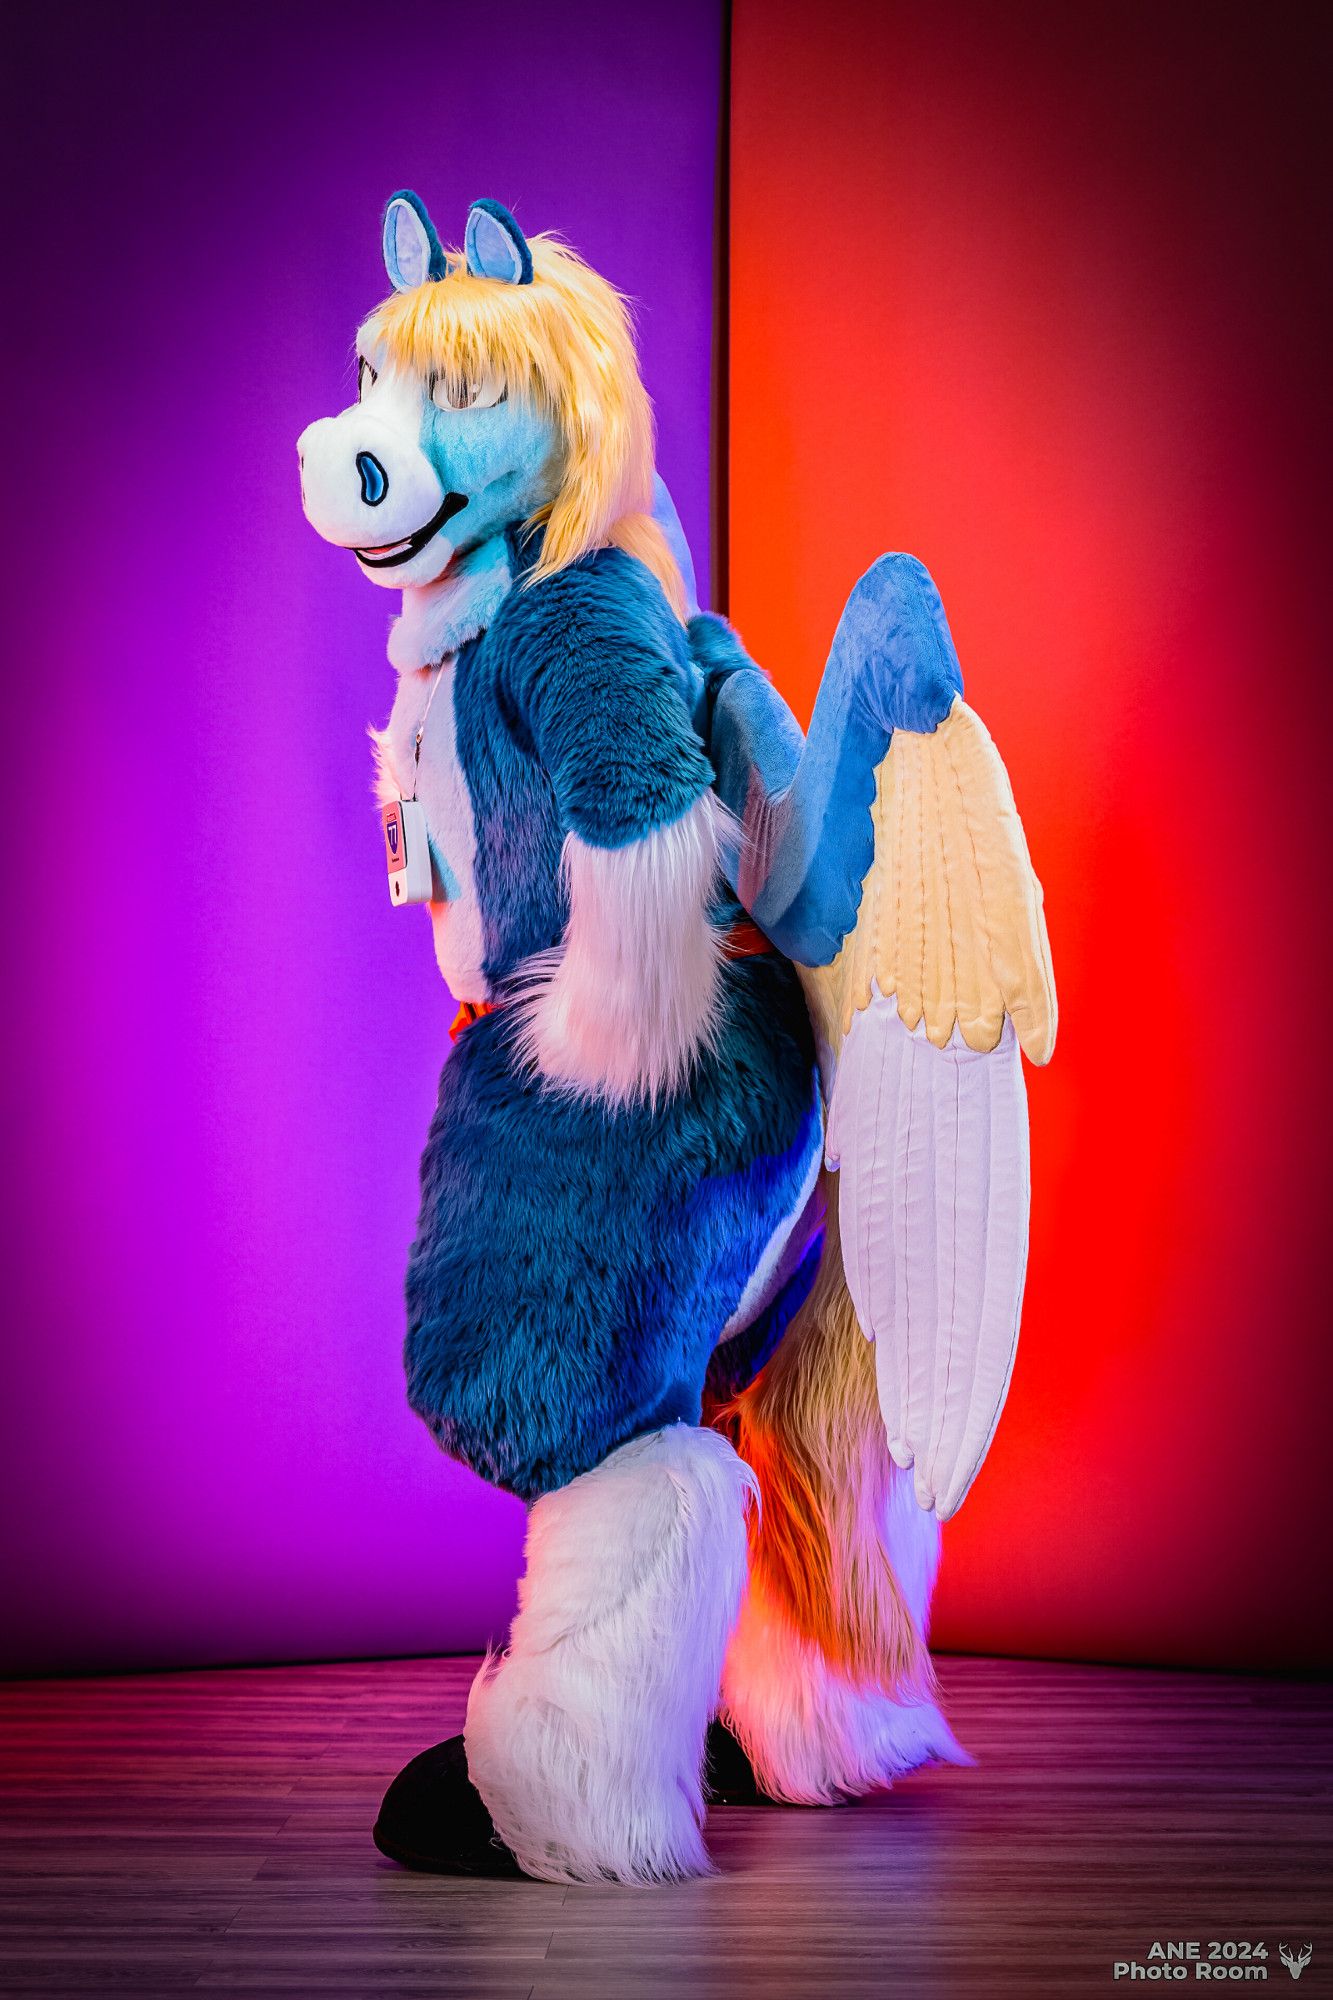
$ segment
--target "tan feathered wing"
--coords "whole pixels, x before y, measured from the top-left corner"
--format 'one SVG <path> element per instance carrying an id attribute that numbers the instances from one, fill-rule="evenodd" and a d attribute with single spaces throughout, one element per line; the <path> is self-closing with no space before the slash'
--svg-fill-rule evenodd
<path id="1" fill-rule="evenodd" d="M 936 1048 L 945 1048 L 956 1025 L 969 1049 L 987 1053 L 997 1046 L 1007 1013 L 1030 1062 L 1048 1063 L 1056 1041 L 1057 1009 L 1041 886 L 1034 873 L 1007 772 L 985 724 L 958 696 L 933 735 L 896 731 L 877 775 L 874 860 L 864 883 L 857 923 L 832 964 L 811 974 L 835 1052 L 856 1011 L 869 1005 L 873 988 L 896 996 L 899 1016 L 910 1031 L 924 1019 L 926 1036 Z"/>

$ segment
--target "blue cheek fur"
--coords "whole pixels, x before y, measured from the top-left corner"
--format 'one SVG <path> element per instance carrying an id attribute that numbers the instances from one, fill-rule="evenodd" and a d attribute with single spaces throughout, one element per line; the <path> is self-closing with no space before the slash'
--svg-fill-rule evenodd
<path id="1" fill-rule="evenodd" d="M 441 411 L 429 399 L 424 406 L 420 445 L 445 490 L 467 495 L 468 508 L 457 517 L 458 546 L 472 545 L 492 535 L 552 497 L 554 481 L 547 474 L 555 454 L 556 432 L 552 421 L 528 404 L 513 397 L 486 410 Z"/>

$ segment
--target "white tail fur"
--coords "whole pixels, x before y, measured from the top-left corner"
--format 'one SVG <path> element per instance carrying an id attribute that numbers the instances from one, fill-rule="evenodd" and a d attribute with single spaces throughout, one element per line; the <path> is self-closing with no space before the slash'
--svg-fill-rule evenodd
<path id="1" fill-rule="evenodd" d="M 855 1683 L 811 1641 L 797 1632 L 783 1610 L 752 1589 L 745 1601 L 727 1654 L 723 1685 L 723 1715 L 752 1760 L 761 1786 L 770 1796 L 801 1804 L 828 1804 L 863 1795 L 928 1762 L 970 1763 L 937 1707 L 931 1700 L 896 1700 L 880 1686 Z"/>

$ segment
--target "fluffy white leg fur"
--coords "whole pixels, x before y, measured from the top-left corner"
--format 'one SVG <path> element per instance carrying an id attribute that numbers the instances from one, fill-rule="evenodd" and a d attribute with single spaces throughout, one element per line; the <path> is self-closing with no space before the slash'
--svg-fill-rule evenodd
<path id="1" fill-rule="evenodd" d="M 710 1872 L 703 1841 L 701 1771 L 706 1726 L 715 1709 L 723 1655 L 743 1589 L 746 1560 L 745 1518 L 754 1476 L 718 1433 L 677 1424 L 621 1447 L 594 1470 L 534 1504 L 529 1521 L 526 1571 L 507 1655 L 485 1664 L 470 1693 L 465 1734 L 469 1771 L 502 1837 L 529 1875 L 552 1881 L 662 1882 Z"/>
<path id="2" fill-rule="evenodd" d="M 784 1610 L 751 1585 L 728 1650 L 723 1676 L 723 1713 L 755 1766 L 762 1788 L 772 1796 L 807 1804 L 829 1804 L 888 1786 L 897 1777 L 930 1761 L 970 1763 L 934 1702 L 897 1700 L 876 1684 L 859 1685 L 794 1628 Z M 916 1502 L 912 1474 L 894 1467 L 882 1533 L 884 1543 L 912 1618 L 924 1640 L 940 1550 L 940 1524 Z"/>
<path id="3" fill-rule="evenodd" d="M 601 849 L 569 834 L 563 853 L 571 912 L 562 949 L 531 963 L 519 1003 L 525 1014 L 520 1030 L 523 1049 L 547 1079 L 617 1103 L 668 1096 L 685 1081 L 696 1055 L 711 1042 L 717 1027 L 721 941 L 707 914 L 717 877 L 725 809 L 707 792 L 681 819 L 619 849 Z"/>

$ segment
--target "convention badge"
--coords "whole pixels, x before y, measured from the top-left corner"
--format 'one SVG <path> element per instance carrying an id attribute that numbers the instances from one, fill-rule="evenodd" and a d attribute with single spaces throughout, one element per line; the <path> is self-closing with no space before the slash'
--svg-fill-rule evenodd
<path id="1" fill-rule="evenodd" d="M 396 905 L 429 902 L 432 898 L 432 870 L 425 811 L 417 800 L 400 798 L 383 807 L 381 814 L 391 901 Z"/>
<path id="2" fill-rule="evenodd" d="M 413 784 L 411 797 L 400 797 L 381 809 L 391 902 L 397 905 L 431 902 L 434 891 L 434 874 L 424 807 L 416 798 L 422 746 L 427 723 L 438 691 L 447 677 L 441 664 L 436 673 L 420 722 L 413 737 Z"/>

